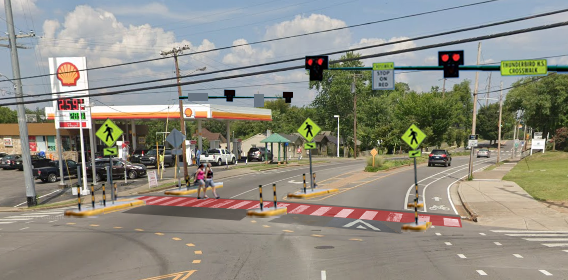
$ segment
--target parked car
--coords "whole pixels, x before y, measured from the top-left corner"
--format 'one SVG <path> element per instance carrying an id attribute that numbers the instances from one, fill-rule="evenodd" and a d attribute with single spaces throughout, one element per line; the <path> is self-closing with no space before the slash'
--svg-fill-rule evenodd
<path id="1" fill-rule="evenodd" d="M 126 169 L 126 174 L 129 179 L 135 179 L 139 177 L 147 174 L 146 166 L 142 164 L 136 164 L 117 158 L 112 158 L 112 178 L 124 178 L 125 171 Z M 106 171 L 109 166 L 109 162 L 110 162 L 108 158 L 104 158 L 100 159 L 95 159 L 95 175 L 97 181 L 103 181 L 107 179 L 107 171 Z M 88 176 L 92 177 L 92 165 L 86 166 L 86 169 Z"/>
<path id="2" fill-rule="evenodd" d="M 451 162 L 452 160 L 450 152 L 446 150 L 436 149 L 429 154 L 428 165 L 429 166 L 433 166 L 437 164 L 441 164 L 445 166 L 445 167 L 450 166 L 451 166 Z"/>
<path id="3" fill-rule="evenodd" d="M 19 154 L 10 154 L 12 155 L 7 155 L 4 157 L 3 158 L 0 164 L 0 168 L 2 168 L 5 170 L 12 169 L 16 169 L 16 161 L 21 158 L 21 155 Z"/>
<path id="4" fill-rule="evenodd" d="M 63 167 L 63 172 L 60 171 L 59 166 L 59 161 L 49 161 L 47 166 L 33 169 L 33 175 L 35 179 L 38 179 L 45 183 L 48 182 L 52 183 L 57 181 L 61 176 L 61 173 L 63 173 L 63 176 L 77 176 L 77 167 L 81 165 L 72 160 L 65 160 Z"/>
<path id="5" fill-rule="evenodd" d="M 157 166 L 158 154 L 158 152 L 154 149 L 147 151 L 144 156 L 140 157 L 140 163 L 146 166 Z M 164 166 L 170 166 L 170 167 L 175 165 L 175 159 L 170 149 L 166 149 L 165 151 L 164 160 Z M 160 155 L 164 153 L 164 150 L 159 150 Z"/>
<path id="6" fill-rule="evenodd" d="M 37 155 L 31 155 L 31 160 L 32 168 L 38 168 L 48 166 L 51 160 Z M 17 159 L 15 165 L 18 170 L 23 171 L 23 158 Z"/>
<path id="7" fill-rule="evenodd" d="M 0 153 L 0 164 L 2 161 L 3 157 L 7 156 L 9 154 L 1 152 Z"/>
<path id="8" fill-rule="evenodd" d="M 265 147 L 253 147 L 251 148 L 250 148 L 247 154 L 247 159 L 248 161 L 252 161 L 253 159 L 259 161 L 264 161 L 267 157 L 271 162 L 273 158 L 273 154 L 270 150 L 266 150 Z M 265 155 L 268 153 L 268 156 Z"/>
<path id="9" fill-rule="evenodd" d="M 200 159 L 200 163 L 212 163 L 217 165 L 221 165 L 226 163 L 235 164 L 236 160 L 236 156 L 234 154 L 230 153 L 225 149 L 209 149 L 203 154 L 201 154 Z"/>
<path id="10" fill-rule="evenodd" d="M 483 157 L 490 158 L 490 153 L 491 153 L 489 149 L 485 148 L 482 148 L 478 150 L 477 154 L 477 158 Z"/>
<path id="11" fill-rule="evenodd" d="M 140 163 L 140 158 L 146 154 L 149 150 L 147 149 L 136 149 L 132 154 L 130 158 L 130 162 L 135 163 Z"/>

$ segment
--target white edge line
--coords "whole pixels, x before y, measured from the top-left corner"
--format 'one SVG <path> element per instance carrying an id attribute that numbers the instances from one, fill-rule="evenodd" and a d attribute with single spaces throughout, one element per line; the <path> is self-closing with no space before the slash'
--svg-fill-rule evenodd
<path id="1" fill-rule="evenodd" d="M 326 280 L 326 272 L 327 271 L 323 270 L 321 272 L 321 280 Z"/>

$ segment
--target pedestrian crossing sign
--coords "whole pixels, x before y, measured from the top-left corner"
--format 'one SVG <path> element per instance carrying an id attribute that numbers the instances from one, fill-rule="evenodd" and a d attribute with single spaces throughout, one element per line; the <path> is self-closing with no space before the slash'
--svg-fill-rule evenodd
<path id="1" fill-rule="evenodd" d="M 422 150 L 413 150 L 409 151 L 409 157 L 412 158 L 420 157 L 422 156 L 421 151 Z"/>
<path id="2" fill-rule="evenodd" d="M 304 149 L 308 150 L 309 149 L 316 149 L 316 143 L 304 143 Z"/>
<path id="3" fill-rule="evenodd" d="M 418 147 L 426 137 L 426 133 L 425 135 L 418 127 L 413 124 L 412 124 L 409 129 L 405 132 L 401 138 L 401 139 L 409 145 L 412 149 L 412 150 L 416 150 Z"/>
<path id="4" fill-rule="evenodd" d="M 114 123 L 109 119 L 107 119 L 101 126 L 97 132 L 96 131 L 96 136 L 104 142 L 108 147 L 112 147 L 123 133 L 123 131 Z"/>
<path id="5" fill-rule="evenodd" d="M 315 136 L 316 135 L 321 131 L 321 128 L 314 123 L 310 118 L 307 118 L 302 124 L 297 131 L 309 142 L 311 142 Z"/>
<path id="6" fill-rule="evenodd" d="M 108 148 L 104 148 L 103 153 L 104 156 L 116 156 L 118 155 L 118 151 L 117 147 L 106 147 Z"/>

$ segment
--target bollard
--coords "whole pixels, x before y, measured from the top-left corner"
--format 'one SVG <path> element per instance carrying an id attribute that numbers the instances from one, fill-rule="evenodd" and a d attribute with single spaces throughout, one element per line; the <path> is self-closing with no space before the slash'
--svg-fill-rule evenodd
<path id="1" fill-rule="evenodd" d="M 260 208 L 262 212 L 263 210 L 263 205 L 262 190 L 262 185 L 259 185 L 260 199 Z"/>
<path id="2" fill-rule="evenodd" d="M 91 189 L 92 205 L 93 210 L 95 207 L 95 199 L 94 184 L 91 184 Z"/>
<path id="3" fill-rule="evenodd" d="M 116 201 L 118 198 L 117 188 L 117 184 L 115 182 L 114 185 L 114 200 Z"/>
<path id="4" fill-rule="evenodd" d="M 305 172 L 303 175 L 303 184 L 304 194 L 306 194 L 306 185 Z"/>
<path id="5" fill-rule="evenodd" d="M 106 196 L 105 189 L 105 185 L 103 182 L 102 186 L 103 202 L 103 206 L 106 207 Z"/>
<path id="6" fill-rule="evenodd" d="M 80 186 L 81 185 L 77 186 L 77 190 L 78 202 L 78 210 L 81 211 L 81 191 Z"/>
<path id="7" fill-rule="evenodd" d="M 277 184 L 273 183 L 273 187 L 274 199 L 274 208 L 277 209 L 277 198 L 276 189 L 276 185 Z"/>
<path id="8" fill-rule="evenodd" d="M 190 179 L 188 174 L 185 178 L 186 189 L 189 190 L 190 185 L 189 180 Z"/>
<path id="9" fill-rule="evenodd" d="M 317 187 L 316 180 L 316 174 L 314 171 L 313 176 L 313 185 L 312 190 L 313 192 L 313 188 Z"/>

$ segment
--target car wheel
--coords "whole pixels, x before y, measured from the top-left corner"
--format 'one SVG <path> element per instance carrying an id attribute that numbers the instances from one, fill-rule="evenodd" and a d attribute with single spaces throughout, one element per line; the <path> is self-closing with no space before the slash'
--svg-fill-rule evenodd
<path id="1" fill-rule="evenodd" d="M 222 165 L 222 161 L 220 158 L 217 163 L 218 166 L 221 166 Z"/>
<path id="2" fill-rule="evenodd" d="M 444 165 L 444 167 L 448 167 L 448 162 L 445 162 Z"/>
<path id="3" fill-rule="evenodd" d="M 47 183 L 49 181 L 47 179 L 43 178 L 41 180 L 43 183 Z"/>
<path id="4" fill-rule="evenodd" d="M 232 164 L 234 165 L 236 161 L 235 157 L 234 159 L 233 157 L 231 163 Z"/>
<path id="5" fill-rule="evenodd" d="M 428 167 L 431 167 L 432 166 L 431 163 L 428 163 Z"/>
<path id="6" fill-rule="evenodd" d="M 448 166 L 451 166 L 451 159 L 448 164 Z"/>
<path id="7" fill-rule="evenodd" d="M 55 174 L 51 173 L 48 176 L 47 180 L 49 181 L 47 182 L 53 183 L 57 181 L 57 176 Z"/>
<path id="8" fill-rule="evenodd" d="M 132 170 L 128 172 L 128 178 L 131 179 L 136 179 L 138 176 L 137 172 L 133 170 Z"/>

